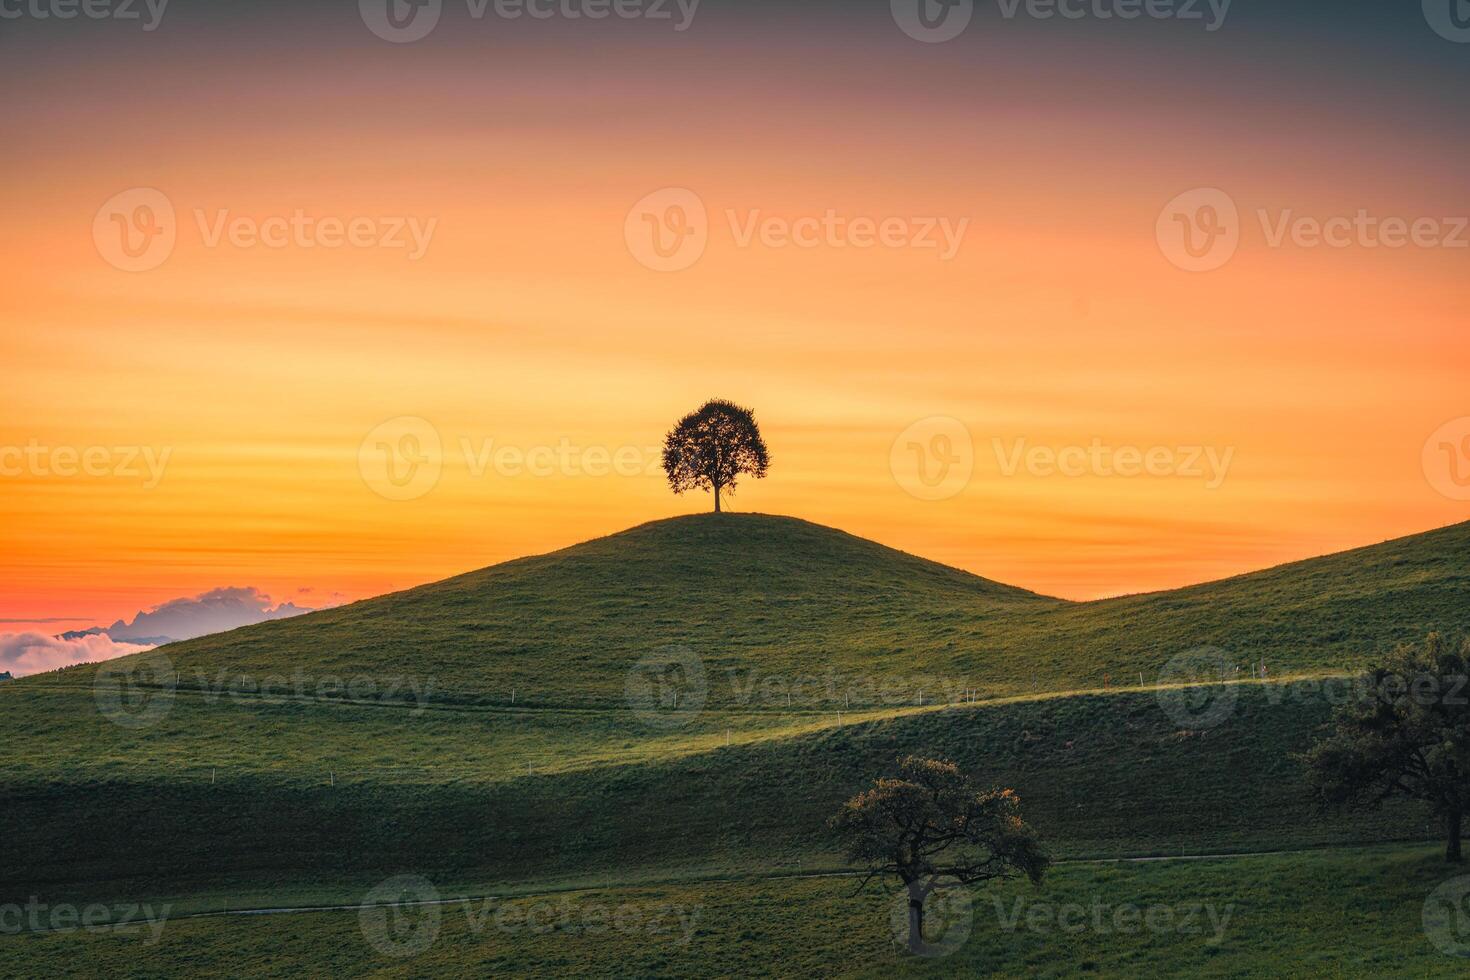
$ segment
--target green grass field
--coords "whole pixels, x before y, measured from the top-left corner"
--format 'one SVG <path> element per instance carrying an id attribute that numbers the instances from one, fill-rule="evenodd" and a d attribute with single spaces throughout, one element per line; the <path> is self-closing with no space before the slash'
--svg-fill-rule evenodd
<path id="1" fill-rule="evenodd" d="M 699 934 L 686 945 L 615 932 L 603 940 L 472 928 L 446 914 L 440 942 L 407 962 L 381 956 L 362 939 L 355 911 L 283 916 L 176 919 L 153 946 L 92 933 L 0 937 L 20 976 L 48 972 L 71 949 L 80 973 L 125 974 L 328 971 L 409 976 L 505 970 L 638 975 L 985 970 L 1006 975 L 1188 971 L 1205 974 L 1428 975 L 1458 964 L 1426 943 L 1416 917 L 1438 868 L 1424 846 L 1439 830 L 1411 805 L 1339 816 L 1316 813 L 1294 760 L 1329 716 L 1337 678 L 1395 642 L 1470 627 L 1470 524 L 1174 592 L 1079 604 L 1033 595 L 800 521 L 747 514 L 672 520 L 348 607 L 167 646 L 157 653 L 0 684 L 6 738 L 0 781 L 0 903 L 167 902 L 177 914 L 286 904 L 355 906 L 384 877 L 418 874 L 446 895 L 572 893 L 648 903 L 661 894 L 707 909 Z M 841 868 L 824 822 L 840 803 L 910 752 L 954 759 L 982 781 L 1016 788 L 1027 816 L 1062 860 L 1319 849 L 1217 862 L 1061 866 L 1047 887 L 1059 895 L 1240 896 L 1242 932 L 1208 948 L 1184 936 L 997 933 L 993 912 L 943 965 L 912 964 L 892 946 L 877 897 L 847 898 L 840 878 L 767 879 Z M 696 658 L 666 689 L 647 657 Z M 1171 669 L 1180 653 L 1211 646 L 1205 673 Z M 128 670 L 165 657 L 174 684 Z"/>
<path id="2" fill-rule="evenodd" d="M 1428 848 L 1374 848 L 1216 860 L 1060 865 L 1040 888 L 1015 883 L 973 888 L 966 906 L 953 902 L 934 939 L 947 955 L 930 959 L 910 957 L 897 946 L 891 921 L 893 895 L 875 886 L 855 898 L 851 878 L 758 879 L 548 892 L 529 896 L 456 898 L 453 889 L 435 890 L 442 904 L 366 911 L 359 908 L 280 915 L 183 918 L 165 922 L 161 930 L 81 931 L 9 938 L 0 976 L 93 975 L 114 977 L 355 975 L 385 977 L 518 975 L 740 976 L 1005 976 L 1414 977 L 1463 975 L 1463 962 L 1434 945 L 1452 934 L 1423 928 L 1425 901 L 1449 875 Z"/>

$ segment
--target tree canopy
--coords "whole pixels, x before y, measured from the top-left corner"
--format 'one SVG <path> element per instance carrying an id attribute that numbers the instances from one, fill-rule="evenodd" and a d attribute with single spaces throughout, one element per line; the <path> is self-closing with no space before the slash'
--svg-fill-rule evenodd
<path id="1" fill-rule="evenodd" d="M 944 880 L 965 884 L 1023 874 L 1038 883 L 1051 863 L 1036 834 L 1020 817 L 1020 801 L 1012 789 L 981 789 L 952 762 L 911 756 L 900 761 L 897 777 L 878 779 L 873 787 L 850 799 L 830 822 L 843 842 L 848 860 L 868 866 L 860 888 L 877 875 L 897 875 L 909 893 L 908 946 L 915 953 L 924 952 L 923 917 L 925 900 Z"/>
<path id="2" fill-rule="evenodd" d="M 1470 641 L 1455 644 L 1434 632 L 1422 644 L 1400 648 L 1384 662 L 1359 677 L 1351 699 L 1336 709 L 1329 733 L 1304 755 L 1309 781 L 1320 804 L 1327 808 L 1373 807 L 1394 796 L 1425 801 L 1444 822 L 1447 840 L 1446 861 L 1461 861 L 1461 824 L 1470 800 Z"/>
<path id="3" fill-rule="evenodd" d="M 681 494 L 691 489 L 713 490 L 715 512 L 721 512 L 721 491 L 733 493 L 740 474 L 763 479 L 769 465 L 768 450 L 751 411 L 727 400 L 709 400 L 696 411 L 683 417 L 666 436 L 662 458 L 669 483 L 675 494 Z"/>

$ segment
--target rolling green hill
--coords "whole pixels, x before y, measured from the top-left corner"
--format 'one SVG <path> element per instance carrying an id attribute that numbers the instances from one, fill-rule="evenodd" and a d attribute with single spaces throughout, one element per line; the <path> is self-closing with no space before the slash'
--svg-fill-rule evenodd
<path id="1" fill-rule="evenodd" d="M 390 677 L 418 684 L 417 698 L 459 704 L 621 707 L 629 670 L 642 656 L 674 644 L 698 654 L 708 675 L 707 705 L 728 708 L 834 707 L 834 698 L 810 694 L 787 706 L 780 686 L 762 687 L 763 680 L 838 677 L 847 705 L 860 696 L 859 679 L 881 688 L 864 706 L 916 703 L 927 674 L 930 701 L 974 691 L 986 696 L 1083 689 L 1155 676 L 1168 659 L 1193 648 L 1214 645 L 1240 665 L 1264 659 L 1276 672 L 1337 670 L 1431 630 L 1470 631 L 1470 523 L 1199 586 L 1084 603 L 1047 598 L 905 554 L 838 531 L 790 518 L 724 514 L 659 521 L 539 557 L 517 560 L 428 585 L 297 618 L 271 622 L 167 646 L 183 687 L 210 688 L 223 675 L 374 678 L 369 697 L 393 699 Z"/>
<path id="2" fill-rule="evenodd" d="M 1395 641 L 1470 627 L 1470 523 L 1187 589 L 1080 604 L 1038 596 L 801 521 L 752 515 L 709 515 L 664 522 L 350 606 L 168 646 L 150 654 L 28 678 L 0 687 L 7 748 L 0 774 L 0 832 L 9 858 L 0 869 L 0 902 L 42 892 L 54 900 L 167 896 L 187 910 L 300 901 L 352 901 L 385 874 L 421 873 L 451 889 L 642 881 L 839 867 L 823 822 L 839 803 L 908 752 L 952 757 L 983 780 L 1017 788 L 1028 817 L 1061 858 L 1256 851 L 1434 838 L 1437 830 L 1412 806 L 1326 819 L 1314 813 L 1290 753 L 1303 750 L 1330 710 L 1328 693 L 1307 678 L 1343 672 Z M 1230 664 L 1266 657 L 1273 676 L 1189 689 L 1183 712 L 1155 682 L 1170 657 L 1208 643 Z M 695 657 L 702 680 L 677 675 L 671 704 L 660 687 L 635 688 L 640 660 L 674 643 Z M 130 669 L 150 660 L 171 665 L 177 689 Z"/>
<path id="3" fill-rule="evenodd" d="M 1115 692 L 908 711 L 882 719 L 824 725 L 746 725 L 728 747 L 707 729 L 749 720 L 714 713 L 684 737 L 638 735 L 622 713 L 440 711 L 418 716 L 397 708 L 242 701 L 210 706 L 182 698 L 156 728 L 135 732 L 98 720 L 81 694 L 2 702 L 15 721 L 63 718 L 16 742 L 18 767 L 0 785 L 0 833 L 13 845 L 0 885 L 0 902 L 39 882 L 64 890 L 128 878 L 126 892 L 186 891 L 215 879 L 341 881 L 402 870 L 483 882 L 531 882 L 598 874 L 628 877 L 729 869 L 837 867 L 824 821 L 844 800 L 908 752 L 952 758 L 985 779 L 1021 792 L 1028 817 L 1061 857 L 1090 857 L 1261 850 L 1350 842 L 1433 838 L 1437 832 L 1413 807 L 1318 820 L 1289 753 L 1305 749 L 1330 707 L 1320 694 L 1232 684 L 1233 709 L 1209 729 L 1182 729 L 1152 691 Z M 564 754 L 529 770 L 521 754 L 537 742 Z M 71 751 L 47 764 L 47 746 L 93 744 L 97 762 Z"/>

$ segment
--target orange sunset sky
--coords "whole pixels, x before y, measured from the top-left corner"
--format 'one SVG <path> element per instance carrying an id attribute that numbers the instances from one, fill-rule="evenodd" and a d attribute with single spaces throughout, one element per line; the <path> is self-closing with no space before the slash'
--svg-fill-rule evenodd
<path id="1" fill-rule="evenodd" d="M 159 477 L 7 470 L 0 477 L 0 619 L 105 624 L 176 597 L 237 584 L 306 606 L 361 598 L 709 506 L 708 495 L 672 496 L 651 466 L 634 475 L 482 473 L 463 447 L 654 447 L 678 417 L 714 395 L 753 407 L 773 455 L 769 478 L 741 484 L 731 509 L 796 515 L 1040 592 L 1080 599 L 1193 583 L 1444 525 L 1470 516 L 1422 458 L 1432 432 L 1470 413 L 1470 248 L 1271 245 L 1256 212 L 1442 219 L 1470 213 L 1463 79 L 1470 50 L 1434 35 L 1411 3 L 1392 13 L 1347 4 L 1343 22 L 1317 26 L 1244 9 L 1214 33 L 1178 25 L 1007 22 L 990 14 L 944 45 L 906 38 L 879 3 L 861 13 L 706 4 L 687 31 L 644 23 L 462 21 L 410 45 L 376 39 L 352 9 L 182 10 L 150 32 L 114 24 L 22 23 L 0 41 L 8 90 L 0 352 L 6 378 L 0 447 L 143 448 L 168 458 Z M 994 447 L 1089 445 L 1207 447 L 1232 455 L 1219 483 L 1188 475 L 1008 474 Z M 433 221 L 422 257 L 385 247 L 210 244 L 206 226 L 221 212 L 256 222 L 300 209 L 314 218 Z M 915 247 L 742 243 L 731 222 L 824 215 L 969 222 L 953 258 Z M 1222 188 L 1239 208 L 1239 250 L 1215 271 L 1188 273 L 1170 261 L 1155 232 L 1164 205 L 1191 188 Z M 708 213 L 705 253 L 680 272 L 648 269 L 624 232 L 636 201 L 669 187 L 692 190 Z M 415 499 L 387 499 L 365 480 L 359 452 L 376 426 L 405 416 L 427 420 L 442 441 L 438 483 Z M 124 272 L 93 236 L 99 208 L 130 188 L 155 188 L 172 205 L 177 244 L 156 269 Z M 972 477 L 942 501 L 908 492 L 889 452 L 910 424 L 937 416 L 961 420 L 973 439 Z M 206 32 L 226 45 L 206 59 L 195 42 Z"/>

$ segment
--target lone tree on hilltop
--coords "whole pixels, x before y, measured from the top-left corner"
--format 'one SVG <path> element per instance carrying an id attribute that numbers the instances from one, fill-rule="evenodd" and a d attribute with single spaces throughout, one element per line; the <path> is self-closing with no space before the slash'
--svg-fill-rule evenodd
<path id="1" fill-rule="evenodd" d="M 710 400 L 696 411 L 682 418 L 666 436 L 662 460 L 671 487 L 677 495 L 691 489 L 713 490 L 715 513 L 721 512 L 721 490 L 734 492 L 737 478 L 741 473 L 763 479 L 769 464 L 767 448 L 751 411 L 724 400 Z"/>
<path id="2" fill-rule="evenodd" d="M 922 954 L 927 947 L 923 931 L 925 902 L 943 879 L 966 884 L 1023 874 L 1039 884 L 1050 862 L 1034 830 L 1020 819 L 1018 796 L 1010 789 L 981 790 L 952 762 L 911 756 L 901 761 L 897 778 L 879 778 L 872 788 L 851 798 L 829 822 L 843 842 L 848 860 L 868 866 L 859 891 L 876 875 L 897 875 L 908 893 L 908 950 Z"/>
<path id="3" fill-rule="evenodd" d="M 1400 647 L 1383 665 L 1373 667 L 1360 677 L 1350 700 L 1336 709 L 1329 733 L 1302 756 L 1316 800 L 1325 808 L 1376 807 L 1388 798 L 1399 796 L 1424 801 L 1444 823 L 1446 834 L 1445 861 L 1462 862 L 1461 835 L 1463 818 L 1470 803 L 1470 640 L 1455 645 L 1433 632 L 1420 645 Z"/>

